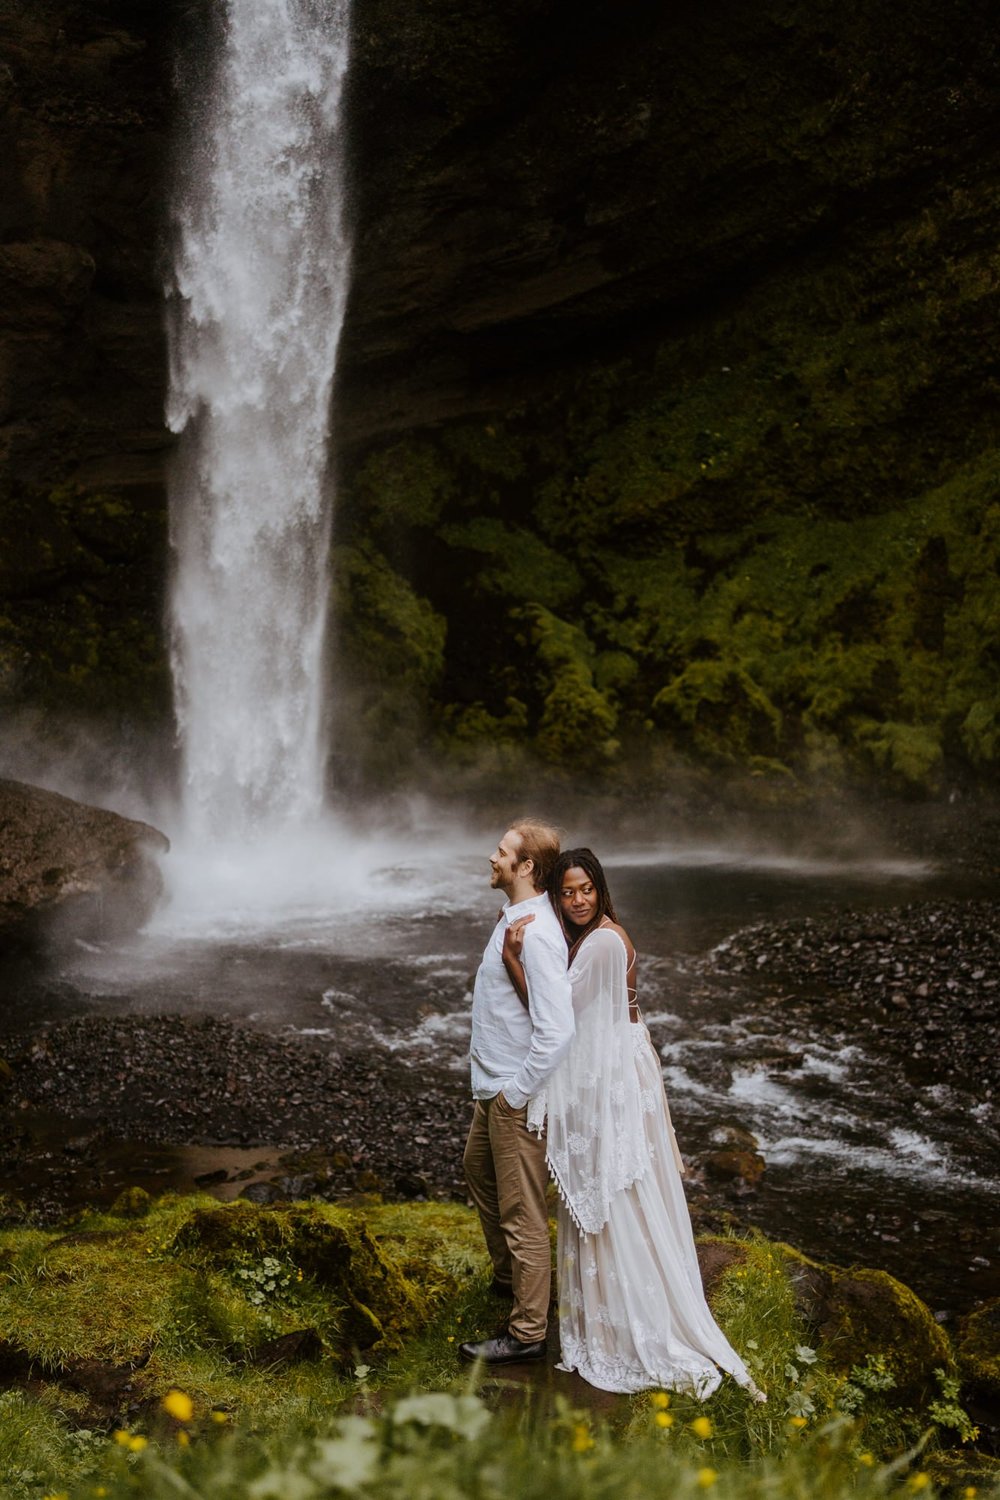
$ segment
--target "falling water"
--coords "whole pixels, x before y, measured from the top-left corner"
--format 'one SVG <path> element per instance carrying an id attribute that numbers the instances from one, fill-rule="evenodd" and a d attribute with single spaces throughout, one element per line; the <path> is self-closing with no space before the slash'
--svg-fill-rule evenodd
<path id="1" fill-rule="evenodd" d="M 324 639 L 328 590 L 329 489 L 327 444 L 331 390 L 347 287 L 349 250 L 345 232 L 341 104 L 347 59 L 349 0 L 226 0 L 213 11 L 219 23 L 209 65 L 188 91 L 188 128 L 173 201 L 173 258 L 168 288 L 170 371 L 167 423 L 181 437 L 171 490 L 171 533 L 176 565 L 171 598 L 172 661 L 183 762 L 185 823 L 194 839 L 240 839 L 257 831 L 308 823 L 323 804 Z"/>

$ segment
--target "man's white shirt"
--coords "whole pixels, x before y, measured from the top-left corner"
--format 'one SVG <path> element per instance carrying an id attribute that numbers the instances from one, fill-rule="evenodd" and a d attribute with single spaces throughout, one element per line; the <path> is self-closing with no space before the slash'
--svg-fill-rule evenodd
<path id="1" fill-rule="evenodd" d="M 485 949 L 475 982 L 472 1011 L 471 1066 L 473 1097 L 488 1100 L 502 1091 L 508 1104 L 517 1110 L 540 1089 L 568 1049 L 574 1033 L 571 989 L 567 973 L 568 945 L 548 897 L 544 893 L 505 907 Z M 503 965 L 502 951 L 505 928 L 519 917 L 533 914 L 534 920 L 525 927 L 521 957 L 527 984 L 530 1009 L 525 1009 Z"/>

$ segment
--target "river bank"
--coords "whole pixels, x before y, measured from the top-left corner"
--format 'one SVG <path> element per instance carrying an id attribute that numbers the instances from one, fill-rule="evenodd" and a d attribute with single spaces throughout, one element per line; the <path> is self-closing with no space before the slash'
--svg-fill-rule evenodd
<path id="1" fill-rule="evenodd" d="M 206 1186 L 219 1197 L 249 1196 L 259 1202 L 311 1197 L 350 1202 L 363 1197 L 465 1199 L 460 1162 L 469 1111 L 464 1074 L 431 1049 L 417 1054 L 385 1045 L 345 1046 L 224 1016 L 78 1014 L 41 1021 L 0 1038 L 0 1144 L 5 1162 L 6 1213 L 49 1222 L 84 1204 L 109 1205 L 122 1189 L 136 1184 L 154 1192 Z M 928 1107 L 979 1135 L 983 1181 L 1000 1169 L 1000 1126 L 995 1095 L 996 1039 L 992 1021 L 1000 988 L 1000 901 L 924 901 L 753 924 L 688 961 L 689 980 L 710 984 L 716 1005 L 752 1003 L 774 1040 L 732 1038 L 728 1063 L 752 1078 L 790 1078 L 804 1061 L 794 1038 L 828 1039 L 830 1048 L 874 1047 L 900 1128 L 918 1127 Z M 675 1101 L 675 1115 L 689 1161 L 688 1194 L 697 1227 L 756 1227 L 841 1263 L 876 1264 L 910 1281 L 946 1320 L 1000 1290 L 1000 1216 L 972 1183 L 965 1199 L 932 1191 L 897 1202 L 888 1190 L 867 1214 L 842 1201 L 818 1203 L 810 1177 L 770 1163 L 765 1142 L 762 1178 L 753 1170 L 754 1140 L 743 1139 L 747 1164 L 731 1160 L 733 1137 L 712 1140 L 685 1125 L 684 1100 Z M 695 997 L 685 1026 L 692 1042 L 700 1029 Z M 652 1039 L 667 1052 L 662 1027 L 651 1017 Z"/>

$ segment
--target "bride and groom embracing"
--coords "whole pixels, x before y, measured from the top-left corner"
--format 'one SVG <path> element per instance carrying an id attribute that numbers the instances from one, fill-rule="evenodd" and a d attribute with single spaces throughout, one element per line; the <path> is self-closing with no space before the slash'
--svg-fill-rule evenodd
<path id="1" fill-rule="evenodd" d="M 662 1387 L 708 1397 L 727 1371 L 759 1400 L 764 1398 L 714 1320 L 705 1300 L 659 1061 L 635 1002 L 635 950 L 616 918 L 602 867 L 588 848 L 560 852 L 557 830 L 533 820 L 520 818 L 507 830 L 491 858 L 491 885 L 507 897 L 477 973 L 472 1008 L 471 1069 L 475 1109 L 464 1156 L 465 1173 L 493 1262 L 493 1290 L 512 1300 L 506 1331 L 491 1339 L 461 1345 L 462 1357 L 497 1365 L 545 1358 L 551 1267 L 546 1190 L 550 1172 L 558 1190 L 558 1294 L 561 1370 L 576 1371 L 595 1387 L 620 1393 Z"/>

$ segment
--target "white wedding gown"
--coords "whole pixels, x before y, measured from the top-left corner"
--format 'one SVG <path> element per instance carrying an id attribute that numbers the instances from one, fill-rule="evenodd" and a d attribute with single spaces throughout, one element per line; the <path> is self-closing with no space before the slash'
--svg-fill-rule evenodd
<path id="1" fill-rule="evenodd" d="M 762 1400 L 746 1368 L 714 1320 L 706 1302 L 680 1173 L 683 1169 L 669 1116 L 659 1063 L 645 1025 L 628 1021 L 626 945 L 612 928 L 598 928 L 583 941 L 570 967 L 577 1035 L 568 1054 L 529 1109 L 529 1123 L 546 1122 L 548 1161 L 560 1194 L 558 1221 L 558 1287 L 561 1370 L 576 1371 L 594 1387 L 618 1393 L 657 1388 L 688 1392 L 703 1400 L 717 1388 L 725 1371 Z"/>

